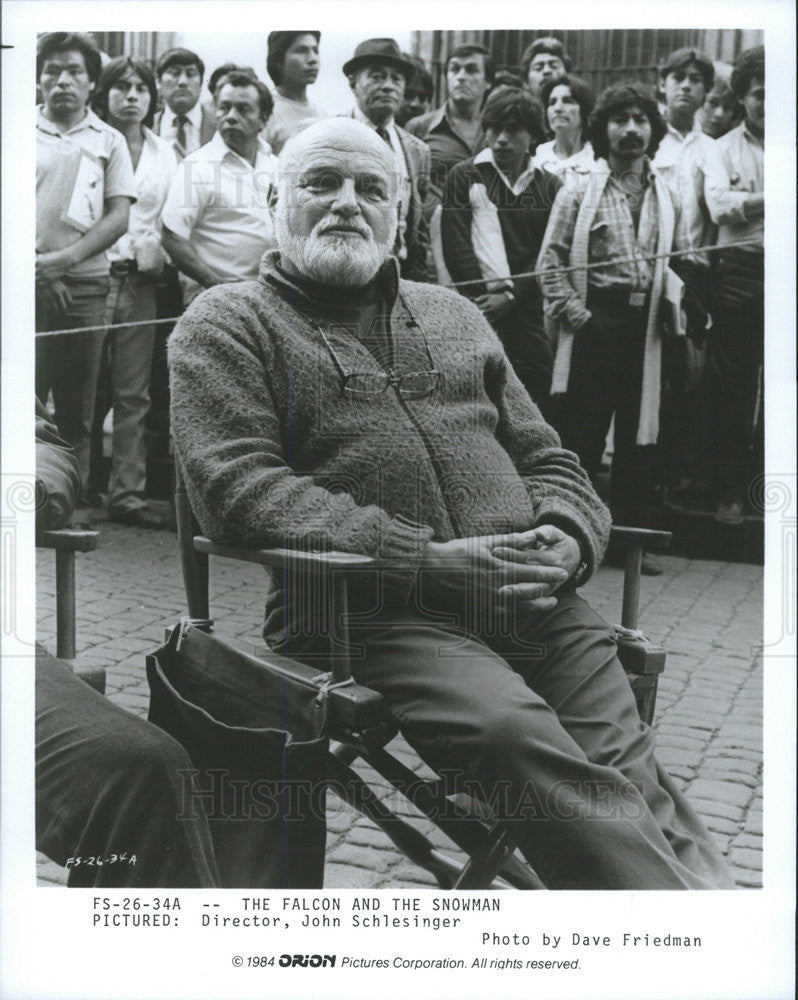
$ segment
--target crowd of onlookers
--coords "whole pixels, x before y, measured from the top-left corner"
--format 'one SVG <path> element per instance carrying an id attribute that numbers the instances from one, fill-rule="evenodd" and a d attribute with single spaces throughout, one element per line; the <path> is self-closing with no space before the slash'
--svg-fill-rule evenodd
<path id="1" fill-rule="evenodd" d="M 691 47 L 673 52 L 661 66 L 657 88 L 624 79 L 595 94 L 576 73 L 559 39 L 534 40 L 517 67 L 498 68 L 486 48 L 469 43 L 450 50 L 444 65 L 446 98 L 434 109 L 430 68 L 385 37 L 362 41 L 342 68 L 354 96 L 351 116 L 373 128 L 392 150 L 400 201 L 395 253 L 404 278 L 452 284 L 475 303 L 495 330 L 528 392 L 592 476 L 600 474 L 612 431 L 611 504 L 615 520 L 648 527 L 660 503 L 709 505 L 720 523 L 740 524 L 746 515 L 748 490 L 763 464 L 764 49 L 744 50 L 731 70 Z M 320 33 L 276 31 L 268 36 L 266 62 L 270 90 L 252 67 L 226 63 L 209 73 L 198 54 L 180 47 L 163 52 L 154 67 L 126 57 L 107 59 L 84 34 L 53 33 L 41 36 L 38 49 L 36 390 L 41 401 L 52 399 L 55 421 L 79 459 L 84 505 L 106 504 L 110 519 L 139 526 L 158 523 L 145 498 L 147 458 L 169 456 L 169 399 L 165 344 L 173 321 L 205 287 L 257 277 L 261 256 L 275 244 L 270 198 L 279 152 L 290 137 L 328 113 L 308 93 L 319 73 Z M 110 479 L 103 479 L 103 421 L 114 411 Z"/>

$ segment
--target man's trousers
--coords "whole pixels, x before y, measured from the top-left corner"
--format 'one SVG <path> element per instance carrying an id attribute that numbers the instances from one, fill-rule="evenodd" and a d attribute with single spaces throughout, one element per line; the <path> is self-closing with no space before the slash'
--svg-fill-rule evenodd
<path id="1" fill-rule="evenodd" d="M 764 400 L 763 396 L 764 328 L 764 301 L 762 297 L 753 297 L 735 306 L 717 305 L 713 314 L 714 324 L 710 332 L 707 383 L 711 449 L 709 459 L 713 472 L 713 486 L 718 500 L 730 491 L 743 500 L 756 494 L 755 481 L 764 474 Z"/>
<path id="2" fill-rule="evenodd" d="M 516 373 L 532 399 L 546 416 L 548 415 L 553 362 L 552 345 L 544 329 L 542 303 L 539 299 L 518 299 L 511 307 L 507 314 L 500 320 L 492 324 Z"/>
<path id="3" fill-rule="evenodd" d="M 193 767 L 182 746 L 158 728 L 113 704 L 75 676 L 68 666 L 37 646 L 36 673 L 36 848 L 69 870 L 69 886 L 218 888 L 219 879 L 207 821 L 185 805 L 193 787 Z"/>
<path id="4" fill-rule="evenodd" d="M 562 595 L 555 609 L 541 616 L 528 616 L 511 630 L 497 627 L 481 637 L 462 627 L 463 617 L 453 612 L 448 621 L 417 609 L 374 616 L 373 625 L 360 624 L 353 630 L 353 672 L 357 681 L 380 692 L 406 739 L 432 768 L 455 784 L 486 799 L 509 826 L 522 851 L 550 888 L 627 889 L 733 888 L 732 877 L 703 823 L 655 760 L 653 731 L 641 721 L 608 625 L 574 593 Z"/>
<path id="5" fill-rule="evenodd" d="M 110 331 L 106 340 L 108 377 L 106 391 L 98 391 L 95 425 L 99 423 L 97 438 L 102 441 L 101 425 L 109 409 L 113 407 L 113 441 L 108 506 L 116 511 L 128 512 L 145 506 L 146 475 L 145 424 L 150 405 L 149 388 L 152 366 L 155 325 L 126 326 Z M 154 322 L 156 314 L 155 286 L 153 278 L 133 272 L 123 277 L 112 277 L 107 304 L 107 324 Z"/>
<path id="6" fill-rule="evenodd" d="M 48 394 L 52 390 L 55 410 L 54 418 L 60 434 L 74 448 L 79 464 L 83 490 L 87 488 L 89 475 L 90 441 L 96 389 L 103 346 L 106 302 L 109 286 L 108 277 L 80 279 L 62 279 L 73 297 L 70 307 L 64 312 L 57 308 L 43 289 L 37 292 L 36 313 L 36 333 L 79 328 L 94 328 L 92 332 L 37 337 L 35 355 L 36 396 L 46 405 Z"/>
<path id="7" fill-rule="evenodd" d="M 564 447 L 577 453 L 584 468 L 594 480 L 600 469 L 607 436 L 614 414 L 614 445 L 610 486 L 610 506 L 615 524 L 648 528 L 653 497 L 653 478 L 655 446 L 640 447 L 636 442 L 639 421 L 647 308 L 638 309 L 608 304 L 589 298 L 587 304 L 592 314 L 591 321 L 575 335 L 567 393 L 558 409 L 560 415 L 557 424 Z"/>

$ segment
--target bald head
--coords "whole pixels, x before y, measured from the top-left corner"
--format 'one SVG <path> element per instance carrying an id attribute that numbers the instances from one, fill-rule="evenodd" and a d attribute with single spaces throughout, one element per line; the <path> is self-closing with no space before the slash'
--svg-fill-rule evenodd
<path id="1" fill-rule="evenodd" d="M 353 119 L 331 118 L 315 123 L 286 142 L 279 158 L 275 220 L 277 242 L 284 265 L 297 273 L 329 285 L 345 287 L 359 287 L 370 281 L 391 251 L 395 240 L 399 185 L 393 156 L 389 147 L 373 130 Z"/>
<path id="2" fill-rule="evenodd" d="M 375 160 L 390 177 L 394 169 L 393 155 L 387 144 L 376 134 L 375 130 L 354 119 L 342 117 L 332 117 L 316 122 L 289 139 L 284 146 L 279 157 L 277 175 L 278 190 L 284 179 L 290 182 L 300 174 L 307 159 L 315 153 L 331 150 L 343 154 L 350 154 L 355 157 L 364 155 Z"/>

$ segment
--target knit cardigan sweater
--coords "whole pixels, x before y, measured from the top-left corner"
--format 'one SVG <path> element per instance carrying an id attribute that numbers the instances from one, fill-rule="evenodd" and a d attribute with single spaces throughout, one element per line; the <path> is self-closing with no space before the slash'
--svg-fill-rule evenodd
<path id="1" fill-rule="evenodd" d="M 495 334 L 476 307 L 457 294 L 436 286 L 400 280 L 392 258 L 379 276 L 389 312 L 393 370 L 399 373 L 429 369 L 426 341 L 441 383 L 428 398 L 403 400 L 393 388 L 367 401 L 342 396 L 342 378 L 319 331 L 323 329 L 345 372 L 382 371 L 376 359 L 351 330 L 335 325 L 328 309 L 285 280 L 276 266 L 280 255 L 268 251 L 261 264 L 259 280 L 214 287 L 196 297 L 169 339 L 173 434 L 193 509 L 204 531 L 217 542 L 255 547 L 296 547 L 357 552 L 391 562 L 379 578 L 382 607 L 395 613 L 409 602 L 427 541 L 523 530 L 551 522 L 576 537 L 591 573 L 605 549 L 610 518 L 573 453 L 563 450 L 515 375 Z M 272 572 L 265 630 L 267 641 L 278 648 L 308 612 L 292 606 L 282 574 Z"/>

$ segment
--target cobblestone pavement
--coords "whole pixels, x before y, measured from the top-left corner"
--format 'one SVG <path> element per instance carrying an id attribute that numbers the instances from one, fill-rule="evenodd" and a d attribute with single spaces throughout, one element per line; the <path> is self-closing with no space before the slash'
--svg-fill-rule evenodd
<path id="1" fill-rule="evenodd" d="M 757 653 L 762 631 L 762 567 L 665 556 L 663 576 L 642 579 L 641 628 L 669 651 L 665 672 L 660 681 L 656 720 L 660 759 L 704 819 L 731 864 L 739 887 L 760 887 L 762 880 L 762 665 Z M 126 709 L 144 716 L 149 702 L 143 655 L 162 641 L 164 629 L 185 613 L 175 535 L 104 523 L 99 550 L 78 558 L 78 655 L 81 663 L 107 666 L 107 696 Z M 327 887 L 381 888 L 435 885 L 433 878 L 408 862 L 377 827 L 332 797 L 328 812 Z M 263 600 L 262 569 L 217 559 L 212 568 L 212 608 L 218 632 L 258 642 Z M 37 626 L 39 640 L 55 649 L 55 595 L 53 554 L 40 549 L 37 554 Z M 603 566 L 581 593 L 610 621 L 619 620 L 622 570 Z M 64 885 L 64 872 L 39 854 L 37 872 L 40 885 Z M 424 767 L 399 738 L 390 748 L 418 771 Z M 455 857 L 458 851 L 428 823 L 430 839 Z M 413 815 L 410 805 L 400 806 L 392 792 L 391 805 L 403 814 Z M 371 774 L 374 784 L 387 785 Z"/>

